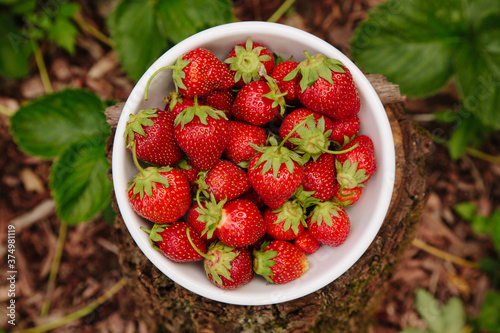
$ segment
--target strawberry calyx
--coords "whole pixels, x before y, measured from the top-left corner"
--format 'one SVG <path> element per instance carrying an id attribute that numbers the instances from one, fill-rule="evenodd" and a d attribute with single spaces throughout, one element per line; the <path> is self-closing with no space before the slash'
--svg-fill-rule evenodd
<path id="1" fill-rule="evenodd" d="M 341 186 L 341 191 L 345 188 L 351 189 L 357 187 L 364 187 L 363 181 L 364 182 L 370 177 L 366 173 L 366 169 L 358 169 L 358 162 L 350 163 L 352 162 L 348 159 L 342 163 L 337 160 L 335 162 L 335 166 L 337 174 L 337 180 Z"/>
<path id="2" fill-rule="evenodd" d="M 299 127 L 304 125 L 307 121 L 313 117 L 312 115 L 307 117 L 301 123 L 297 124 L 279 144 L 274 136 L 270 136 L 268 140 L 270 145 L 260 147 L 252 143 L 247 143 L 250 145 L 258 152 L 262 153 L 253 168 L 254 169 L 263 164 L 262 173 L 263 174 L 267 173 L 272 167 L 274 179 L 277 179 L 278 173 L 282 164 L 285 164 L 289 172 L 293 175 L 294 169 L 294 161 L 301 165 L 305 163 L 301 156 L 295 152 L 285 147 L 284 144 Z"/>
<path id="3" fill-rule="evenodd" d="M 274 283 L 273 278 L 273 273 L 271 269 L 276 263 L 273 259 L 278 255 L 278 251 L 270 250 L 265 251 L 265 248 L 271 243 L 268 241 L 263 242 L 259 251 L 254 251 L 254 258 L 253 267 L 255 273 L 261 275 L 270 283 Z"/>
<path id="4" fill-rule="evenodd" d="M 135 141 L 135 134 L 138 134 L 147 137 L 144 128 L 155 125 L 152 119 L 158 117 L 157 111 L 160 109 L 156 108 L 152 108 L 143 110 L 142 110 L 136 114 L 130 114 L 125 128 L 124 137 L 127 148 L 130 148 L 133 141 Z"/>
<path id="5" fill-rule="evenodd" d="M 287 92 L 283 93 L 281 92 L 275 79 L 274 79 L 266 74 L 264 76 L 271 91 L 270 92 L 263 95 L 261 96 L 267 98 L 273 101 L 272 105 L 270 105 L 274 108 L 279 106 L 280 108 L 280 114 L 284 116 L 286 106 L 286 102 L 284 96 L 287 95 Z"/>
<path id="6" fill-rule="evenodd" d="M 324 221 L 328 226 L 332 226 L 333 222 L 332 216 L 335 217 L 339 217 L 339 212 L 342 208 L 338 204 L 331 201 L 325 201 L 317 204 L 312 211 L 310 216 L 312 224 L 316 223 L 320 226 Z"/>
<path id="7" fill-rule="evenodd" d="M 174 65 L 164 66 L 160 68 L 153 73 L 148 80 L 145 88 L 145 92 L 144 99 L 148 101 L 149 87 L 153 79 L 156 75 L 164 70 L 169 69 L 173 70 L 172 76 L 177 92 L 179 88 L 186 89 L 186 87 L 181 79 L 185 78 L 185 73 L 183 70 L 192 60 L 185 60 L 179 57 Z"/>
<path id="8" fill-rule="evenodd" d="M 196 194 L 196 200 L 199 206 L 194 210 L 200 214 L 197 219 L 199 221 L 205 223 L 205 227 L 202 233 L 202 236 L 206 234 L 208 239 L 211 239 L 218 225 L 222 218 L 222 211 L 223 207 L 227 200 L 225 199 L 217 202 L 213 194 L 214 193 L 210 193 L 210 200 L 208 200 L 203 204 L 200 199 L 200 193 L 203 192 L 199 189 Z"/>
<path id="9" fill-rule="evenodd" d="M 160 225 L 155 223 L 152 229 L 147 229 L 143 227 L 139 228 L 148 234 L 149 234 L 149 239 L 151 246 L 155 249 L 159 251 L 161 251 L 157 244 L 157 242 L 162 242 L 164 238 L 160 235 L 165 229 L 166 228 L 170 226 L 170 224 L 164 224 Z"/>
<path id="10" fill-rule="evenodd" d="M 300 73 L 302 77 L 300 83 L 301 91 L 303 92 L 317 81 L 321 77 L 333 85 L 332 75 L 332 71 L 339 73 L 344 73 L 344 65 L 340 60 L 329 58 L 321 54 L 317 54 L 312 56 L 305 50 L 306 59 L 300 62 L 298 66 L 282 79 L 288 81 L 292 80 Z"/>
<path id="11" fill-rule="evenodd" d="M 328 138 L 333 130 L 325 130 L 325 121 L 324 117 L 320 117 L 317 122 L 313 119 L 309 119 L 304 126 L 300 126 L 296 131 L 299 137 L 290 138 L 289 142 L 297 146 L 293 149 L 304 154 L 303 158 L 306 163 L 311 157 L 315 162 L 323 153 L 336 154 L 340 154 L 348 152 L 356 148 L 358 145 L 357 143 L 346 149 L 337 151 L 328 149 L 332 141 Z"/>
<path id="12" fill-rule="evenodd" d="M 144 169 L 140 164 L 137 157 L 136 148 L 136 144 L 135 140 L 130 143 L 132 150 L 134 163 L 140 172 L 135 176 L 129 187 L 127 191 L 130 191 L 133 187 L 133 193 L 131 197 L 133 199 L 139 193 L 141 201 L 145 194 L 150 198 L 153 194 L 153 189 L 157 190 L 157 183 L 161 184 L 168 189 L 169 183 L 168 179 L 160 174 L 160 172 L 165 173 L 171 171 L 173 168 L 169 166 L 159 167 L 150 166 Z"/>
<path id="13" fill-rule="evenodd" d="M 222 276 L 228 280 L 233 281 L 230 271 L 232 268 L 232 262 L 241 252 L 232 252 L 235 248 L 224 244 L 219 241 L 213 242 L 206 253 L 201 252 L 193 243 L 189 232 L 187 232 L 187 238 L 193 247 L 201 256 L 205 258 L 204 265 L 205 271 L 207 276 L 211 275 L 214 282 L 221 286 L 223 286 Z"/>
<path id="14" fill-rule="evenodd" d="M 207 118 L 210 117 L 214 119 L 223 119 L 228 120 L 228 119 L 224 112 L 216 109 L 210 106 L 204 105 L 199 105 L 197 96 L 194 99 L 195 102 L 193 106 L 187 107 L 178 114 L 174 121 L 174 127 L 180 124 L 182 128 L 193 120 L 195 116 L 198 117 L 203 125 L 208 125 Z"/>
<path id="15" fill-rule="evenodd" d="M 304 191 L 302 184 L 294 194 L 291 199 L 286 202 L 279 208 L 272 211 L 275 213 L 279 213 L 274 224 L 278 224 L 284 220 L 283 229 L 286 233 L 291 227 L 296 236 L 299 234 L 299 225 L 302 224 L 305 228 L 307 225 L 307 209 L 312 206 L 316 205 L 320 200 L 312 196 L 315 191 Z"/>
<path id="16" fill-rule="evenodd" d="M 286 233 L 291 228 L 295 235 L 299 235 L 299 225 L 307 226 L 304 211 L 302 207 L 298 201 L 292 200 L 284 203 L 280 208 L 273 210 L 274 213 L 278 213 L 277 219 L 272 223 L 278 224 L 284 221 L 283 229 Z"/>
<path id="17" fill-rule="evenodd" d="M 244 47 L 237 44 L 234 49 L 236 56 L 227 58 L 224 62 L 229 65 L 229 69 L 235 72 L 234 77 L 234 81 L 237 82 L 241 80 L 246 84 L 250 83 L 252 81 L 256 81 L 260 80 L 260 77 L 267 73 L 263 62 L 271 60 L 271 56 L 264 54 L 260 56 L 260 52 L 265 48 L 261 46 L 253 48 L 253 42 L 250 37 L 246 42 Z"/>

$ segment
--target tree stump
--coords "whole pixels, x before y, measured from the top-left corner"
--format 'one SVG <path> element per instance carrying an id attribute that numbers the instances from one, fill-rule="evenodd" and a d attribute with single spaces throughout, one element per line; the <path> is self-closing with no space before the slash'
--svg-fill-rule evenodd
<path id="1" fill-rule="evenodd" d="M 384 296 L 391 278 L 404 251 L 410 244 L 414 236 L 421 212 L 425 202 L 426 178 L 424 171 L 424 162 L 432 147 L 432 139 L 405 117 L 404 98 L 399 93 L 398 87 L 388 82 L 380 75 L 367 75 L 379 95 L 388 115 L 394 136 L 396 155 L 396 175 L 394 192 L 387 216 L 377 236 L 362 257 L 344 274 L 324 288 L 302 298 L 279 304 L 259 306 L 241 306 L 222 303 L 199 296 L 176 284 L 156 268 L 143 254 L 130 235 L 114 201 L 114 209 L 118 214 L 115 220 L 115 243 L 119 249 L 119 259 L 125 276 L 129 278 L 128 288 L 136 301 L 138 312 L 151 332 L 361 332 L 365 331 Z M 108 156 L 110 160 L 114 131 L 124 103 L 106 109 L 106 113 L 113 130 L 108 142 Z"/>

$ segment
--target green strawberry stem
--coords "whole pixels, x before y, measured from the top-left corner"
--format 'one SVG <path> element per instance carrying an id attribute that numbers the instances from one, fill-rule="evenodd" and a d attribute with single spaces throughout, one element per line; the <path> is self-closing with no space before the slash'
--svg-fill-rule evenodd
<path id="1" fill-rule="evenodd" d="M 307 121 L 313 118 L 313 115 L 309 115 L 301 122 L 295 126 L 294 127 L 283 139 L 278 146 L 278 150 L 281 149 L 286 141 L 295 133 L 298 129 L 299 128 L 307 123 Z"/>
<path id="2" fill-rule="evenodd" d="M 137 157 L 137 153 L 136 150 L 137 144 L 135 140 L 134 140 L 130 142 L 130 145 L 132 149 L 132 153 L 133 159 L 135 165 L 139 171 L 143 176 L 145 175 L 145 171 L 140 164 Z"/>
<path id="3" fill-rule="evenodd" d="M 194 243 L 192 240 L 190 233 L 191 228 L 189 226 L 186 230 L 186 234 L 189 242 L 195 251 L 203 257 L 208 260 L 212 261 L 216 258 L 212 255 L 209 255 L 199 250 L 197 246 L 196 247 Z"/>
<path id="4" fill-rule="evenodd" d="M 172 76 L 176 87 L 177 92 L 179 87 L 185 89 L 187 89 L 181 79 L 184 78 L 185 74 L 182 70 L 185 67 L 192 61 L 188 60 L 183 60 L 181 56 L 176 62 L 175 65 L 171 65 L 162 67 L 155 71 L 148 80 L 145 89 L 145 95 L 144 95 L 146 102 L 148 99 L 149 87 L 153 79 L 157 74 L 166 69 L 173 69 L 174 72 Z"/>

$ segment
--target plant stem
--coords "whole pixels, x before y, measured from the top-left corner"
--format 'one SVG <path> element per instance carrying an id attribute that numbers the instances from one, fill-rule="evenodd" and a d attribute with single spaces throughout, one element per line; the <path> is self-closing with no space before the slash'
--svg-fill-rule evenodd
<path id="1" fill-rule="evenodd" d="M 41 317 L 44 317 L 48 315 L 51 302 L 52 295 L 55 288 L 56 279 L 58 272 L 63 251 L 66 238 L 67 230 L 67 223 L 61 222 L 57 241 L 55 253 L 51 268 L 47 285 L 47 289 L 44 301 L 41 308 Z"/>
<path id="2" fill-rule="evenodd" d="M 479 268 L 479 264 L 476 262 L 469 261 L 453 255 L 432 246 L 419 239 L 415 238 L 412 242 L 412 245 L 433 255 L 442 259 L 447 260 L 453 263 L 467 267 L 477 269 Z"/>
<path id="3" fill-rule="evenodd" d="M 469 147 L 465 147 L 465 153 L 469 155 L 483 160 L 491 163 L 500 165 L 500 157 L 499 157 L 485 153 L 476 149 Z"/>
<path id="4" fill-rule="evenodd" d="M 294 0 L 285 0 L 281 6 L 277 9 L 267 21 L 270 22 L 277 22 L 289 9 L 293 4 L 296 1 Z"/>
<path id="5" fill-rule="evenodd" d="M 34 52 L 34 56 L 40 75 L 45 91 L 48 94 L 53 92 L 53 90 L 49 76 L 46 67 L 41 50 L 37 43 L 32 38 L 31 43 Z"/>
<path id="6" fill-rule="evenodd" d="M 73 19 L 78 25 L 81 29 L 105 44 L 112 48 L 116 47 L 115 46 L 115 43 L 107 36 L 90 24 L 85 20 L 81 13 L 79 11 L 74 14 Z"/>
<path id="7" fill-rule="evenodd" d="M 39 333 L 49 331 L 64 325 L 88 315 L 94 311 L 98 307 L 110 299 L 126 284 L 127 280 L 125 277 L 123 277 L 101 296 L 83 308 L 61 318 L 55 321 L 32 328 L 24 330 L 14 331 L 17 333 Z"/>

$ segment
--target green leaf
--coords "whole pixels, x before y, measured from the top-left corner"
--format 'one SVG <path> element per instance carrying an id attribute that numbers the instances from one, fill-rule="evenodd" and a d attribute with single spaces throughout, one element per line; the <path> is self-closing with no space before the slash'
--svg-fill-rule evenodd
<path id="1" fill-rule="evenodd" d="M 426 0 L 411 0 L 402 2 L 398 0 L 389 0 L 371 11 L 367 20 L 361 23 L 351 42 L 351 53 L 358 65 L 368 72 L 384 74 L 390 81 L 399 84 L 402 94 L 417 97 L 431 95 L 443 87 L 453 75 L 453 57 L 458 47 L 461 43 L 467 27 L 462 8 L 461 1 L 455 0 L 434 1 Z"/>
<path id="2" fill-rule="evenodd" d="M 75 53 L 76 38 L 79 32 L 79 31 L 71 21 L 65 17 L 61 16 L 56 18 L 48 32 L 48 38 L 57 44 L 58 46 L 63 48 L 71 54 Z"/>
<path id="3" fill-rule="evenodd" d="M 0 75 L 7 78 L 21 78 L 26 76 L 29 72 L 29 60 L 32 54 L 31 44 L 30 43 L 19 26 L 17 26 L 14 17 L 10 15 L 2 13 L 0 16 Z"/>
<path id="4" fill-rule="evenodd" d="M 134 80 L 138 80 L 150 65 L 160 56 L 167 46 L 167 42 L 160 30 L 156 18 L 157 2 L 150 0 L 144 1 L 134 0 L 132 1 L 120 1 L 107 20 L 107 25 L 110 31 L 112 40 L 116 43 L 115 49 L 122 66 L 129 76 Z"/>
<path id="5" fill-rule="evenodd" d="M 462 100 L 464 108 L 474 114 L 482 123 L 495 129 L 500 129 L 500 114 L 497 107 L 500 103 L 500 26 L 497 24 L 500 19 L 500 14 L 488 16 L 477 23 L 476 29 L 470 32 L 465 41 L 458 50 L 455 60 L 455 64 L 457 80 L 457 84 Z"/>
<path id="6" fill-rule="evenodd" d="M 227 0 L 219 0 L 215 1 L 205 0 L 170 0 L 168 1 L 159 1 L 158 5 L 157 14 L 158 24 L 163 35 L 170 41 L 175 44 L 192 35 L 208 28 L 230 22 L 234 20 L 231 1 Z"/>
<path id="7" fill-rule="evenodd" d="M 455 205 L 454 210 L 464 219 L 470 221 L 473 219 L 476 213 L 478 208 L 477 204 L 476 204 L 472 202 L 463 202 Z"/>
<path id="8" fill-rule="evenodd" d="M 108 137 L 110 129 L 104 114 L 105 106 L 98 96 L 88 90 L 67 90 L 43 96 L 20 108 L 11 119 L 11 132 L 18 146 L 28 154 L 45 158 L 52 158 L 61 153 L 66 146 L 79 142 L 91 136 Z"/>
<path id="9" fill-rule="evenodd" d="M 461 333 L 466 325 L 466 316 L 464 307 L 462 302 L 459 297 L 454 297 L 449 299 L 447 303 L 442 306 L 443 319 L 445 330 L 443 333 Z"/>
<path id="10" fill-rule="evenodd" d="M 500 332 L 500 292 L 488 291 L 480 313 L 479 321 L 480 327 L 489 331 L 487 332 Z"/>
<path id="11" fill-rule="evenodd" d="M 88 136 L 85 140 L 74 143 L 66 147 L 60 156 L 52 166 L 50 176 L 50 185 L 56 205 L 56 210 L 60 219 L 70 225 L 74 225 L 78 223 L 88 221 L 94 217 L 108 206 L 110 202 L 110 195 L 112 188 L 112 184 L 108 176 L 109 165 L 105 154 L 106 138 L 101 135 Z"/>
<path id="12" fill-rule="evenodd" d="M 108 18 L 107 23 L 112 38 L 116 44 L 116 50 L 123 68 L 132 79 L 138 80 L 150 65 L 165 51 L 176 43 L 195 33 L 210 27 L 230 22 L 232 18 L 232 3 L 228 0 L 211 1 L 207 0 L 180 0 L 158 1 L 151 0 L 143 1 L 136 0 L 132 1 L 125 1 L 121 0 Z"/>
<path id="13" fill-rule="evenodd" d="M 445 323 L 443 319 L 443 314 L 441 310 L 440 306 L 437 300 L 427 291 L 423 289 L 418 289 L 416 293 L 415 302 L 415 308 L 422 318 L 427 324 L 429 328 L 432 332 L 445 332 Z"/>
<path id="14" fill-rule="evenodd" d="M 489 129 L 484 126 L 476 117 L 472 116 L 468 111 L 459 113 L 463 116 L 457 119 L 457 123 L 449 139 L 447 144 L 450 157 L 454 160 L 458 160 L 463 154 L 467 146 L 475 146 L 481 142 L 484 138 L 484 134 L 489 132 Z"/>

